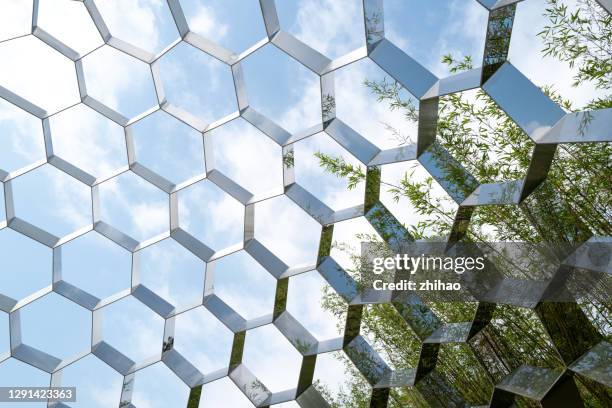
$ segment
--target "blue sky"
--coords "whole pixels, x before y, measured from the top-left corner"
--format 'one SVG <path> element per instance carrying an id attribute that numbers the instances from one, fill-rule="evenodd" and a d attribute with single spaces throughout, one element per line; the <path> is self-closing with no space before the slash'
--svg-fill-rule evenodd
<path id="1" fill-rule="evenodd" d="M 82 3 L 65 0 L 41 1 L 39 25 L 82 55 L 87 94 L 130 119 L 147 113 L 128 127 L 134 139 L 135 160 L 177 185 L 216 168 L 254 194 L 279 194 L 282 190 L 281 148 L 242 118 L 235 119 L 205 134 L 207 151 L 201 133 L 167 113 L 152 110 L 159 102 L 148 65 L 103 44 Z M 0 42 L 0 84 L 53 114 L 48 121 L 55 154 L 101 181 L 124 170 L 129 166 L 123 128 L 80 102 L 73 63 L 32 36 Z M 387 38 L 438 76 L 447 75 L 439 59 L 445 54 L 472 55 L 478 65 L 484 45 L 486 10 L 473 0 L 423 1 L 386 0 L 385 7 Z M 320 122 L 319 83 L 316 75 L 269 43 L 242 62 L 250 105 L 293 133 Z M 167 102 L 209 124 L 237 111 L 230 67 L 182 42 L 156 62 Z M 91 188 L 46 163 L 12 180 L 17 216 L 60 237 L 92 224 Z M 361 0 L 279 0 L 278 10 L 281 27 L 328 57 L 337 58 L 364 45 Z M 389 111 L 362 83 L 388 76 L 367 58 L 337 71 L 335 79 L 338 117 L 381 149 L 399 145 L 387 128 L 399 128 L 407 139 L 416 137 L 416 128 L 398 111 Z M 169 234 L 169 195 L 130 171 L 99 185 L 101 219 L 140 242 Z M 89 232 L 62 246 L 63 279 L 102 299 L 130 288 L 132 254 L 96 232 Z M 223 250 L 243 240 L 244 206 L 208 180 L 202 180 L 178 192 L 179 226 L 214 250 Z M 51 292 L 22 310 L 23 342 L 67 359 L 89 348 L 91 313 Z M 169 237 L 138 253 L 141 269 L 140 282 L 180 309 L 197 303 L 203 293 L 203 278 L 210 271 L 204 263 Z M 314 264 L 321 226 L 285 196 L 256 204 L 255 237 L 290 266 Z M 257 1 L 253 0 L 180 1 L 193 32 L 239 54 L 266 36 Z M 572 88 L 572 70 L 567 66 L 539 57 L 540 45 L 535 34 L 542 28 L 544 0 L 531 0 L 519 4 L 509 59 L 537 85 L 554 84 L 564 95 L 582 104 L 594 95 L 591 87 Z M 19 300 L 51 284 L 51 249 L 2 226 L 6 219 L 3 192 L 0 188 L 0 293 Z M 179 36 L 165 2 L 157 0 L 111 0 L 97 2 L 112 34 L 156 54 L 175 42 Z M 272 312 L 274 279 L 243 250 L 214 262 L 215 292 L 245 317 L 257 317 Z M 160 351 L 164 321 L 135 298 L 130 297 L 103 308 L 103 338 L 138 362 Z M 358 204 L 363 197 L 363 185 L 347 193 L 346 182 L 321 171 L 313 154 L 319 151 L 340 155 L 356 165 L 358 161 L 323 132 L 295 144 L 296 181 L 335 210 Z M 211 314 L 201 306 L 177 317 L 175 346 L 205 374 L 225 366 L 232 336 Z M 45 159 L 41 120 L 0 99 L 0 170 L 12 173 Z M 274 327 L 267 326 L 248 333 L 244 362 L 274 391 L 294 386 L 298 354 Z M 63 369 L 63 383 L 79 387 L 79 401 L 73 407 L 105 407 L 117 403 L 123 378 L 92 355 Z M 319 306 L 324 281 L 315 271 L 290 279 L 288 310 L 320 340 L 336 337 L 336 320 Z M 161 363 L 144 369 L 137 377 L 134 401 L 139 408 L 172 406 L 186 399 L 188 389 Z M 23 0 L 0 5 L 0 41 L 29 33 L 31 2 Z M 49 375 L 11 358 L 0 362 L 0 385 L 48 385 Z M 202 400 L 212 407 L 250 405 L 228 378 L 205 385 Z M 358 249 L 357 232 L 374 232 L 363 218 L 337 224 L 334 239 Z M 336 389 L 344 368 L 336 359 L 325 355 L 315 374 Z M 382 200 L 401 221 L 408 223 L 419 221 L 410 207 L 383 194 Z M 383 180 L 392 182 L 415 164 L 403 163 L 383 167 Z M 0 355 L 8 350 L 8 318 L 0 311 Z M 352 266 L 347 254 L 334 248 L 333 256 L 344 268 Z M 426 177 L 425 171 L 417 166 L 414 177 Z M 433 194 L 444 196 L 439 186 Z"/>

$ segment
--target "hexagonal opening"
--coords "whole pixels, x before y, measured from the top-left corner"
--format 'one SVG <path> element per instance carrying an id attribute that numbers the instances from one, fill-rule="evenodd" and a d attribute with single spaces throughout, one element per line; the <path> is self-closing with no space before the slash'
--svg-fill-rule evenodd
<path id="1" fill-rule="evenodd" d="M 0 83 L 7 88 L 21 97 L 45 110 L 50 114 L 72 105 L 80 101 L 73 62 L 68 59 L 50 47 L 34 36 L 27 36 L 17 39 L 0 43 L 0 60 L 4 61 L 2 70 L 0 74 Z"/>
<path id="2" fill-rule="evenodd" d="M 265 325 L 247 332 L 244 349 L 243 362 L 256 377 L 272 392 L 278 392 L 295 388 L 297 385 L 302 359 L 300 354 L 282 334 L 272 325 Z"/>
<path id="3" fill-rule="evenodd" d="M 361 256 L 361 243 L 370 239 L 382 241 L 382 239 L 365 217 L 358 217 L 334 224 L 333 237 L 333 243 L 330 254 L 337 263 L 346 271 L 350 273 L 356 269 L 357 265 L 354 258 Z"/>
<path id="4" fill-rule="evenodd" d="M 359 183 L 355 188 L 349 189 L 347 179 L 330 173 L 322 166 L 318 155 L 321 154 L 325 157 L 339 158 L 345 163 L 351 165 L 365 173 L 365 167 L 353 156 L 325 133 L 320 133 L 294 144 L 295 158 L 295 178 L 299 184 L 335 211 L 362 204 L 365 190 L 365 183 Z"/>
<path id="5" fill-rule="evenodd" d="M 332 397 L 332 399 L 336 399 L 342 392 L 346 392 L 350 383 L 356 381 L 365 382 L 365 380 L 351 363 L 342 351 L 319 354 L 317 357 L 315 369 L 313 377 L 313 385 L 319 392 Z"/>
<path id="6" fill-rule="evenodd" d="M 387 149 L 416 142 L 417 138 L 418 116 L 415 109 L 418 109 L 418 101 L 404 88 L 380 68 L 371 59 L 363 59 L 337 70 L 335 74 L 335 81 L 336 113 L 337 117 L 362 136 L 381 149 Z"/>
<path id="7" fill-rule="evenodd" d="M 106 306 L 95 312 L 100 314 L 102 325 L 102 340 L 106 342 L 136 363 L 161 354 L 164 331 L 164 319 L 157 315 L 152 310 L 132 296 L 128 296 Z"/>
<path id="8" fill-rule="evenodd" d="M 51 2 L 47 1 L 38 2 L 38 18 L 37 25 L 74 50 L 83 55 L 93 50 L 104 43 L 88 12 L 84 4 L 80 2 L 76 2 L 68 0 L 56 0 Z M 102 2 L 103 5 L 108 2 Z"/>
<path id="9" fill-rule="evenodd" d="M 122 167 L 127 166 L 127 155 L 124 131 L 122 127 L 83 104 L 80 104 L 53 116 L 49 120 L 54 154 L 76 166 L 98 179 L 109 177 Z"/>
<path id="10" fill-rule="evenodd" d="M 282 29 L 289 32 L 308 45 L 327 57 L 334 59 L 346 54 L 360 47 L 365 46 L 364 35 L 365 30 L 364 25 L 362 1 L 352 0 L 340 2 L 325 0 L 313 2 L 278 2 L 277 9 Z"/>
<path id="11" fill-rule="evenodd" d="M 381 181 L 387 185 L 397 186 L 405 178 L 414 186 L 418 186 L 421 191 L 427 191 L 427 202 L 432 204 L 435 209 L 430 215 L 426 212 L 420 213 L 415 205 L 404 195 L 399 195 L 399 200 L 396 200 L 397 194 L 389 187 L 382 186 L 380 200 L 398 220 L 406 226 L 413 226 L 419 228 L 426 236 L 442 238 L 448 233 L 458 207 L 454 201 L 421 164 L 415 161 L 406 162 L 383 165 L 381 173 Z M 446 224 L 448 229 L 442 228 Z"/>
<path id="12" fill-rule="evenodd" d="M 175 40 L 180 38 L 171 13 L 167 3 L 153 1 L 130 3 L 119 1 L 101 1 L 97 6 L 101 15 L 112 35 L 154 54 L 158 53 L 168 46 Z"/>
<path id="13" fill-rule="evenodd" d="M 207 123 L 221 118 L 231 113 L 237 109 L 237 104 L 232 74 L 229 66 L 187 43 L 181 42 L 159 60 L 160 74 L 165 96 L 168 102 L 181 108 Z"/>
<path id="14" fill-rule="evenodd" d="M 295 318 L 313 335 L 320 341 L 326 340 L 339 337 L 344 329 L 346 318 L 346 304 L 342 299 L 338 299 L 339 307 L 334 309 L 325 306 L 327 300 L 334 294 L 333 290 L 316 270 L 291 277 L 289 283 L 287 302 L 287 309 L 291 314 Z"/>
<path id="15" fill-rule="evenodd" d="M 42 124 L 40 120 L 21 109 L 4 100 L 0 99 L 0 126 L 3 130 L 3 135 L 0 144 L 0 173 L 3 171 L 9 173 L 13 172 L 45 159 L 46 159 L 44 141 L 42 130 Z"/>
<path id="16" fill-rule="evenodd" d="M 50 383 L 50 375 L 30 365 L 13 358 L 10 358 L 0 363 L 0 382 L 3 386 L 26 387 L 48 387 Z M 39 407 L 46 405 L 46 403 L 39 405 Z"/>
<path id="17" fill-rule="evenodd" d="M 132 402 L 135 406 L 156 408 L 173 407 L 182 407 L 187 405 L 190 389 L 164 364 L 159 362 L 136 372 L 132 398 Z"/>
<path id="18" fill-rule="evenodd" d="M 471 54 L 478 62 L 484 48 L 487 19 L 488 14 L 487 10 L 476 2 L 466 2 L 462 5 L 447 3 L 434 4 L 412 0 L 405 1 L 392 1 L 384 2 L 384 20 L 386 37 L 405 52 L 439 77 L 445 68 L 441 62 L 442 56 L 451 52 L 457 57 Z"/>
<path id="19" fill-rule="evenodd" d="M 377 304 L 373 305 L 368 305 L 364 308 L 360 333 L 378 355 L 391 369 L 398 370 L 403 370 L 417 367 L 421 348 L 421 342 L 414 332 L 394 307 L 392 304 Z"/>
<path id="20" fill-rule="evenodd" d="M 79 229 L 91 224 L 91 191 L 89 187 L 63 172 L 47 164 L 16 178 L 12 180 L 13 196 L 16 217 L 20 218 L 58 237 L 63 237 Z"/>
<path id="21" fill-rule="evenodd" d="M 256 204 L 255 215 L 255 237 L 265 246 L 284 262 L 290 266 L 294 266 L 302 264 L 315 264 L 321 227 L 317 222 L 286 196 L 280 196 Z"/>
<path id="22" fill-rule="evenodd" d="M 232 381 L 229 377 L 223 377 L 223 378 L 203 385 L 199 405 L 212 408 L 224 408 L 228 406 L 239 408 L 252 408 L 253 404 L 249 400 Z"/>
<path id="23" fill-rule="evenodd" d="M 52 284 L 52 251 L 47 247 L 11 229 L 5 228 L 0 231 L 0 268 L 2 272 L 0 276 L 0 293 L 15 300 L 20 300 Z"/>
<path id="24" fill-rule="evenodd" d="M 91 346 L 91 312 L 55 293 L 50 293 L 20 309 L 22 342 L 26 344 L 63 360 L 72 358 L 85 351 L 89 351 Z"/>
<path id="25" fill-rule="evenodd" d="M 94 231 L 92 231 L 61 246 L 61 275 L 63 280 L 101 299 L 105 299 L 123 291 L 130 289 L 131 279 L 131 266 L 132 258 L 130 253 L 107 238 Z"/>
<path id="26" fill-rule="evenodd" d="M 486 369 L 483 367 L 478 358 L 468 344 L 448 343 L 440 346 L 436 368 L 462 396 L 471 406 L 485 405 L 489 403 L 493 391 L 494 383 Z M 469 381 L 470 387 L 470 391 L 467 393 L 465 380 Z M 452 363 L 459 360 L 460 364 Z"/>
<path id="27" fill-rule="evenodd" d="M 224 257 L 214 262 L 214 292 L 244 318 L 249 319 L 271 314 L 273 310 L 276 284 L 274 277 L 267 271 L 245 251 L 240 251 Z"/>
<path id="28" fill-rule="evenodd" d="M 207 140 L 207 155 L 211 154 L 214 167 L 252 193 L 258 196 L 262 194 L 270 195 L 281 193 L 283 184 L 282 165 L 282 149 L 272 140 L 242 118 L 238 118 L 205 134 Z M 207 163 L 210 171 L 211 164 Z"/>
<path id="29" fill-rule="evenodd" d="M 0 41 L 4 41 L 8 39 L 23 35 L 29 34 L 31 31 L 31 25 L 32 1 L 21 1 L 19 2 L 12 2 L 3 8 L 3 12 L 0 18 Z"/>
<path id="30" fill-rule="evenodd" d="M 526 176 L 530 158 L 535 146 L 527 134 L 521 131 L 494 101 L 481 90 L 471 90 L 440 98 L 439 123 L 444 123 L 444 127 L 438 126 L 437 141 L 448 150 L 455 159 L 481 183 L 489 183 L 518 180 Z"/>
<path id="31" fill-rule="evenodd" d="M 243 63 L 245 79 L 250 105 L 292 133 L 302 130 L 321 122 L 321 98 L 319 77 L 283 52 L 272 45 L 267 45 L 247 57 Z"/>
<path id="32" fill-rule="evenodd" d="M 557 17 L 554 23 L 546 14 L 546 10 L 553 8 L 546 2 L 528 2 L 524 4 L 517 4 L 512 30 L 512 35 L 508 52 L 508 58 L 517 69 L 537 86 L 541 87 L 553 85 L 553 89 L 558 92 L 560 96 L 573 102 L 575 108 L 579 108 L 600 97 L 605 98 L 609 93 L 607 89 L 597 88 L 593 82 L 585 81 L 577 85 L 574 84 L 575 78 L 579 71 L 581 64 L 577 62 L 573 67 L 569 63 L 549 55 L 544 55 L 543 50 L 547 47 L 542 36 L 537 34 L 544 31 L 545 26 L 564 26 Z M 594 10 L 600 6 L 596 3 L 563 2 L 568 18 L 576 12 L 580 18 L 585 19 L 594 25 L 593 31 L 599 30 L 596 26 L 597 20 L 584 12 L 593 6 Z M 556 38 L 564 38 L 561 34 L 557 32 L 552 35 Z M 601 8 L 601 12 L 605 15 L 605 11 Z"/>
<path id="33" fill-rule="evenodd" d="M 203 303 L 205 263 L 171 238 L 167 238 L 138 252 L 135 256 L 138 256 L 140 271 L 140 283 L 180 310 Z"/>
<path id="34" fill-rule="evenodd" d="M 181 2 L 190 30 L 213 42 L 237 53 L 241 52 L 249 48 L 260 40 L 267 37 L 259 3 L 255 0 L 185 0 Z"/>
<path id="35" fill-rule="evenodd" d="M 136 161 L 175 184 L 179 184 L 192 178 L 205 173 L 204 156 L 204 146 L 201 133 L 163 111 L 159 110 L 130 126 L 128 130 L 133 137 Z"/>
<path id="36" fill-rule="evenodd" d="M 113 406 L 117 406 L 119 402 L 123 383 L 123 376 L 93 355 L 89 355 L 84 358 L 77 361 L 64 368 L 60 372 L 62 386 L 76 387 L 78 391 L 77 401 L 70 403 L 70 406 L 76 408 L 101 408 Z"/>
<path id="37" fill-rule="evenodd" d="M 509 355 L 520 355 L 522 364 L 538 367 L 560 368 L 563 364 L 543 324 L 534 310 L 499 304 L 496 308 L 490 324 L 483 329 L 487 336 L 504 343 Z M 529 332 L 530 336 L 522 336 L 515 342 L 510 342 L 506 339 L 519 330 Z M 485 347 L 483 353 L 491 353 L 490 347 L 483 341 L 483 336 L 478 336 L 474 343 Z M 499 364 L 490 364 L 495 368 L 499 369 Z"/>
<path id="38" fill-rule="evenodd" d="M 192 363 L 201 373 L 206 374 L 225 368 L 229 364 L 233 338 L 232 332 L 204 307 L 200 307 L 178 315 L 175 321 L 174 349 Z"/>
<path id="39" fill-rule="evenodd" d="M 99 199 L 100 211 L 99 220 L 104 221 L 138 241 L 143 241 L 168 231 L 169 227 L 169 199 L 167 194 L 131 171 L 99 184 Z"/>
<path id="40" fill-rule="evenodd" d="M 136 116 L 157 104 L 157 100 L 150 69 L 148 65 L 124 53 L 109 46 L 104 46 L 82 58 L 84 77 L 88 95 L 94 98 L 128 118 Z"/>
<path id="41" fill-rule="evenodd" d="M 209 180 L 203 180 L 178 192 L 179 212 L 179 226 L 184 229 L 206 245 L 217 251 L 243 242 L 244 226 L 244 206 Z"/>

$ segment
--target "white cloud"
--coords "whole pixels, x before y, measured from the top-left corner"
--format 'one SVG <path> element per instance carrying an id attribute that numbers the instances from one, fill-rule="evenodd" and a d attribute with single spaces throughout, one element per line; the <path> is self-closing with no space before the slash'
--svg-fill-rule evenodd
<path id="1" fill-rule="evenodd" d="M 0 41 L 1 41 L 30 33 L 31 29 L 31 24 L 32 0 L 4 0 L 2 3 L 2 11 L 0 14 Z"/>
<path id="2" fill-rule="evenodd" d="M 213 9 L 202 4 L 199 4 L 192 18 L 190 18 L 188 22 L 190 29 L 208 39 L 218 43 L 221 40 L 227 35 L 229 28 L 227 25 L 220 22 Z"/>
<path id="3" fill-rule="evenodd" d="M 74 66 L 72 62 L 33 36 L 30 36 L 0 43 L 0 58 L 3 62 L 0 72 L 0 84 L 27 100 L 52 113 L 79 102 L 79 97 L 75 74 Z"/>
<path id="4" fill-rule="evenodd" d="M 82 55 L 100 46 L 103 42 L 83 3 L 70 0 L 43 0 L 39 2 L 38 19 L 38 25 L 43 29 Z"/>
<path id="5" fill-rule="evenodd" d="M 347 53 L 363 45 L 365 41 L 361 1 L 355 0 L 344 1 L 326 0 L 318 0 L 308 1 L 300 0 L 298 7 L 294 28 L 295 35 L 302 41 L 323 54 L 331 58 L 335 58 Z"/>

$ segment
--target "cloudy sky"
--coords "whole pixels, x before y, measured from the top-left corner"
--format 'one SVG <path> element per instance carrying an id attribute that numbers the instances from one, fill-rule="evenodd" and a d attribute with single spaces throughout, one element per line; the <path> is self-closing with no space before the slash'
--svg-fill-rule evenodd
<path id="1" fill-rule="evenodd" d="M 137 161 L 176 185 L 217 169 L 254 194 L 275 195 L 283 191 L 281 148 L 240 117 L 208 133 L 206 153 L 200 132 L 162 111 L 151 111 L 159 102 L 148 65 L 104 44 L 82 3 L 68 0 L 41 0 L 37 25 L 81 54 L 87 94 L 129 119 L 148 113 L 130 126 Z M 32 1 L 7 0 L 0 3 L 0 85 L 47 111 L 55 154 L 102 181 L 128 167 L 124 129 L 80 102 L 74 63 L 30 34 Z M 482 59 L 487 12 L 476 0 L 385 0 L 386 37 L 439 77 L 448 75 L 440 60 L 443 54 L 471 55 L 477 63 Z M 249 104 L 290 132 L 302 131 L 321 120 L 319 77 L 268 43 L 242 62 Z M 185 43 L 179 43 L 159 60 L 158 68 L 166 100 L 208 124 L 237 111 L 230 67 Z M 91 224 L 91 191 L 86 185 L 46 163 L 12 181 L 17 216 L 59 237 Z M 334 59 L 365 45 L 362 9 L 360 0 L 277 0 L 281 27 L 326 56 Z M 381 149 L 397 146 L 399 141 L 386 129 L 390 126 L 399 129 L 406 138 L 414 140 L 417 128 L 372 95 L 363 80 L 383 80 L 387 74 L 366 58 L 339 70 L 335 76 L 337 116 Z M 169 232 L 169 195 L 130 171 L 99 184 L 101 219 L 140 242 Z M 91 231 L 62 247 L 63 279 L 102 299 L 130 288 L 131 253 Z M 23 342 L 65 360 L 89 349 L 91 314 L 58 295 L 48 294 L 21 311 Z M 244 206 L 206 179 L 178 192 L 180 226 L 214 250 L 222 250 L 243 241 Z M 565 64 L 541 56 L 538 34 L 544 24 L 545 0 L 527 0 L 518 5 L 509 60 L 537 85 L 551 85 L 581 106 L 595 94 L 591 86 L 572 87 L 572 70 Z M 203 290 L 203 276 L 213 270 L 170 238 L 139 252 L 140 282 L 180 309 L 197 304 Z M 255 237 L 291 267 L 314 263 L 321 226 L 286 197 L 281 196 L 256 204 Z M 246 50 L 266 36 L 257 0 L 180 0 L 192 31 L 236 53 Z M 98 7 L 112 35 L 156 55 L 175 43 L 179 35 L 164 0 L 97 0 Z M 214 262 L 214 291 L 246 319 L 272 312 L 275 280 L 243 250 Z M 19 300 L 51 284 L 51 249 L 6 228 L 0 230 L 0 293 Z M 160 352 L 164 321 L 136 299 L 128 297 L 103 309 L 103 339 L 134 360 L 139 362 Z M 321 171 L 314 153 L 321 151 L 341 156 L 358 166 L 358 161 L 323 132 L 295 144 L 295 180 L 335 210 L 357 205 L 363 199 L 363 186 L 347 192 L 345 182 Z M 174 346 L 205 374 L 227 365 L 232 334 L 202 306 L 177 317 Z M 272 325 L 248 332 L 244 362 L 273 392 L 295 387 L 300 356 Z M 13 173 L 44 162 L 45 150 L 41 121 L 0 98 L 0 170 Z M 123 378 L 91 354 L 62 370 L 62 384 L 78 387 L 78 407 L 105 407 L 117 405 Z M 314 271 L 290 279 L 288 309 L 320 341 L 338 336 L 336 319 L 319 306 L 324 280 Z M 137 376 L 133 401 L 138 408 L 184 406 L 189 389 L 160 362 L 141 371 Z M 48 385 L 49 375 L 11 358 L 0 363 L 0 385 Z M 201 399 L 211 407 L 248 407 L 252 405 L 227 378 L 205 385 Z M 337 224 L 334 239 L 357 249 L 356 233 L 374 233 L 363 218 Z M 315 375 L 336 390 L 344 368 L 332 355 L 321 356 Z M 405 202 L 396 203 L 385 193 L 382 200 L 403 223 L 414 223 L 419 219 Z M 411 162 L 384 166 L 383 179 L 393 182 L 408 169 L 415 169 L 415 177 L 425 177 L 425 171 Z M 8 350 L 8 316 L 0 311 L 0 355 Z M 334 249 L 334 257 L 345 267 L 351 266 L 348 255 Z M 3 193 L 0 188 L 0 226 L 5 217 Z M 439 186 L 434 194 L 445 195 Z"/>

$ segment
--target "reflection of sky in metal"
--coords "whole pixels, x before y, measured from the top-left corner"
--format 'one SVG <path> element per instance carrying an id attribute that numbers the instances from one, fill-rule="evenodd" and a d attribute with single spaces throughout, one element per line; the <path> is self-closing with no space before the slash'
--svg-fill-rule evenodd
<path id="1" fill-rule="evenodd" d="M 138 407 L 185 406 L 190 386 L 203 382 L 196 375 L 179 377 L 159 360 L 164 341 L 205 376 L 201 402 L 212 406 L 251 406 L 226 373 L 232 346 L 243 347 L 228 328 L 238 332 L 248 329 L 243 362 L 252 373 L 237 371 L 233 381 L 255 375 L 274 392 L 296 386 L 302 355 L 309 346 L 298 342 L 300 333 L 319 341 L 338 338 L 337 321 L 319 306 L 325 281 L 314 268 L 322 223 L 335 222 L 334 241 L 356 243 L 355 232 L 375 232 L 363 217 L 364 184 L 347 193 L 345 181 L 323 172 L 312 154 L 323 150 L 362 167 L 384 155 L 382 181 L 391 181 L 416 165 L 415 178 L 444 171 L 381 152 L 399 145 L 387 127 L 399 128 L 409 144 L 417 141 L 417 128 L 370 93 L 362 81 L 395 77 L 406 81 L 403 97 L 422 96 L 430 88 L 458 91 L 475 79 L 434 83 L 447 74 L 439 61 L 443 54 L 473 55 L 478 67 L 484 46 L 488 11 L 476 2 L 453 2 L 435 7 L 420 1 L 384 1 L 385 41 L 371 58 L 366 60 L 362 1 L 337 2 L 329 0 L 278 2 L 278 18 L 281 28 L 321 54 L 303 48 L 283 49 L 266 43 L 266 29 L 258 1 L 179 1 L 186 19 L 160 1 L 116 1 L 82 2 L 40 0 L 34 36 L 11 39 L 31 33 L 32 2 L 13 2 L 0 5 L 0 132 L 0 309 L 0 385 L 47 385 L 61 376 L 61 384 L 78 386 L 78 407 L 118 406 L 123 384 L 130 384 L 137 369 L 133 392 L 122 393 Z M 572 130 L 581 124 L 571 117 L 547 133 L 562 115 L 526 78 L 541 86 L 542 73 L 533 69 L 533 40 L 515 27 L 509 58 L 521 72 L 504 66 L 487 91 L 532 138 L 549 143 L 571 140 Z M 345 125 L 333 124 L 337 132 L 321 132 L 322 96 L 328 91 L 311 68 L 354 52 L 334 74 L 334 113 Z M 504 186 L 483 186 L 468 196 L 442 182 L 433 186 L 435 194 L 469 206 L 519 201 L 518 194 L 495 194 Z M 342 373 L 330 353 L 343 344 L 334 341 L 320 348 L 315 373 L 335 390 Z M 41 355 L 18 347 L 20 342 L 72 363 L 51 375 L 16 359 L 31 362 Z M 268 324 L 282 288 L 274 278 L 296 275 L 288 281 L 286 309 L 297 323 L 281 320 L 284 332 Z M 409 206 L 397 204 L 383 191 L 380 199 L 399 220 L 407 224 L 419 221 Z M 570 71 L 555 70 L 559 87 L 581 101 L 589 89 L 572 90 Z M 601 140 L 602 119 L 597 115 L 592 135 L 587 129 L 581 140 Z M 118 356 L 101 347 L 95 355 L 81 355 L 101 340 L 126 356 Z M 347 255 L 333 248 L 331 254 L 341 267 L 351 267 Z M 289 197 L 276 197 L 294 180 L 302 189 L 292 189 Z M 372 362 L 373 377 L 384 373 L 384 362 Z M 370 353 L 368 343 L 358 341 L 349 349 Z M 516 104 L 515 92 L 530 95 L 528 104 Z M 525 26 L 526 14 L 520 5 L 516 25 Z M 277 142 L 290 136 L 277 125 L 294 135 L 283 151 Z M 294 162 L 283 170 L 283 157 L 291 150 Z M 269 119 L 254 120 L 246 104 Z M 243 243 L 254 238 L 258 244 L 243 249 Z M 274 18 L 268 15 L 268 28 L 274 31 Z M 252 399 L 261 398 L 261 389 L 252 391 Z M 129 357 L 136 366 L 124 369 Z M 112 368 L 101 360 L 119 362 Z M 193 32 L 183 32 L 185 22 Z"/>

